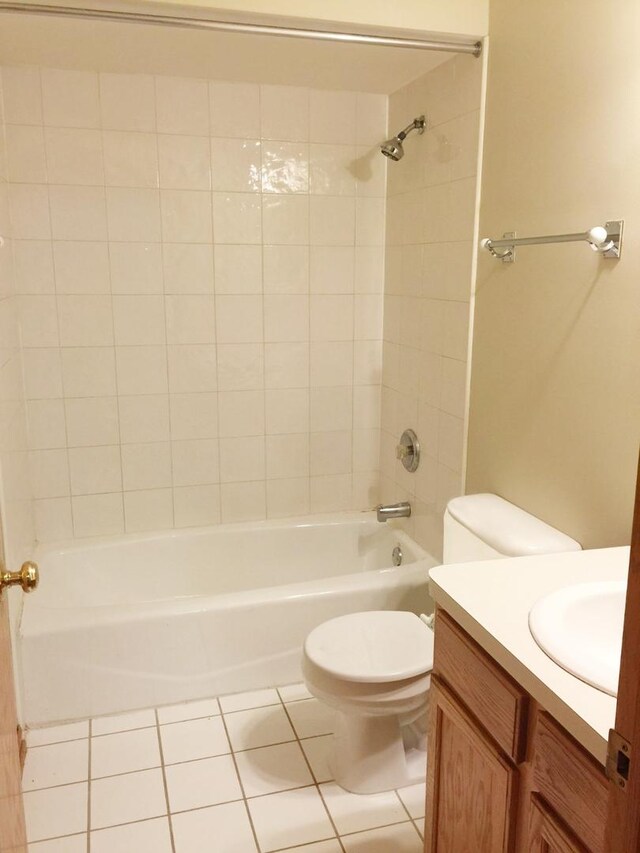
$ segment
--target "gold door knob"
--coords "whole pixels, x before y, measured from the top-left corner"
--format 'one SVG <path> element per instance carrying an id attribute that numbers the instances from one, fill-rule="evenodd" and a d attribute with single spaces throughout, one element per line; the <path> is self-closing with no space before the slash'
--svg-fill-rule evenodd
<path id="1" fill-rule="evenodd" d="M 38 565 L 30 560 L 22 564 L 20 571 L 14 572 L 0 571 L 0 593 L 4 588 L 16 585 L 20 585 L 25 594 L 33 591 L 38 586 L 39 580 L 39 572 Z"/>

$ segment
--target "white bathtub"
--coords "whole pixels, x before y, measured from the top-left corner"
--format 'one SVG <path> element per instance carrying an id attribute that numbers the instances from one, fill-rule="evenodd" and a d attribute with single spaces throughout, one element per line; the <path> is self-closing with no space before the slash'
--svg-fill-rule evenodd
<path id="1" fill-rule="evenodd" d="M 428 569 L 437 563 L 402 532 L 376 522 L 372 512 L 267 522 L 236 524 L 147 535 L 122 536 L 40 548 L 36 555 L 42 576 L 39 589 L 26 599 L 21 624 L 21 653 L 25 720 L 31 725 L 90 717 L 299 681 L 300 648 L 307 633 L 321 621 L 349 612 L 371 609 L 403 609 L 422 613 L 428 606 Z M 403 550 L 403 564 L 394 569 L 391 552 L 398 543 Z"/>

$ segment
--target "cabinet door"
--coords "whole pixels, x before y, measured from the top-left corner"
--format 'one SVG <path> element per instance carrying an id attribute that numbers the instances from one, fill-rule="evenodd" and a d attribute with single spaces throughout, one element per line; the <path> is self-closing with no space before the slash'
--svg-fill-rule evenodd
<path id="1" fill-rule="evenodd" d="M 543 800 L 535 795 L 531 797 L 530 808 L 529 835 L 527 853 L 588 853 L 587 848 L 577 841 L 569 831 L 560 822 Z"/>
<path id="2" fill-rule="evenodd" d="M 514 829 L 517 810 L 517 771 L 478 726 L 464 707 L 435 676 L 430 690 L 431 713 L 430 740 L 428 758 L 428 784 L 425 850 L 431 853 L 506 853 L 513 850 L 515 834 Z"/>

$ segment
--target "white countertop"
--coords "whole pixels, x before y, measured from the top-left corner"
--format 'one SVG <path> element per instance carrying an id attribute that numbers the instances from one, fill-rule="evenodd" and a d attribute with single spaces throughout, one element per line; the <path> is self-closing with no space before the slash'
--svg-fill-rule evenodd
<path id="1" fill-rule="evenodd" d="M 528 614 L 534 603 L 548 593 L 572 584 L 604 580 L 627 580 L 630 548 L 619 547 L 542 556 L 511 558 L 440 566 L 430 570 L 430 591 L 437 604 L 445 610 L 543 707 L 601 763 L 605 764 L 609 730 L 615 723 L 616 699 L 586 684 L 557 665 L 538 647 L 528 628 Z"/>

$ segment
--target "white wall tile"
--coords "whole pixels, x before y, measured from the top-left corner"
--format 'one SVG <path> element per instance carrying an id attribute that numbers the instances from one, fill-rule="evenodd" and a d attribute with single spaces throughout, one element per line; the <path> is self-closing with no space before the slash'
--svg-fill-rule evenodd
<path id="1" fill-rule="evenodd" d="M 40 70 L 34 67 L 22 66 L 13 67 L 7 66 L 2 69 L 2 87 L 4 116 L 7 123 L 18 124 L 38 125 L 42 124 L 42 92 L 40 76 Z"/>
<path id="2" fill-rule="evenodd" d="M 107 220 L 104 188 L 100 187 L 54 185 L 49 188 L 52 236 L 57 240 L 105 240 L 107 236 Z"/>
<path id="3" fill-rule="evenodd" d="M 174 522 L 173 505 L 173 494 L 171 489 L 149 489 L 149 490 L 126 492 L 124 496 L 124 507 L 125 529 L 127 533 L 140 532 L 154 530 L 165 530 L 172 527 Z"/>
<path id="4" fill-rule="evenodd" d="M 171 436 L 175 440 L 216 438 L 218 434 L 218 396 L 214 393 L 200 393 L 196 394 L 170 394 L 170 414 Z"/>
<path id="5" fill-rule="evenodd" d="M 221 485 L 221 503 L 222 519 L 223 523 L 257 520 L 266 518 L 266 497 L 265 482 L 257 482 L 227 483 Z"/>
<path id="6" fill-rule="evenodd" d="M 62 449 L 31 451 L 29 455 L 29 465 L 34 499 L 60 497 L 70 494 L 69 467 L 67 451 Z"/>
<path id="7" fill-rule="evenodd" d="M 254 343 L 263 341 L 263 301 L 261 296 L 251 296 L 247 295 L 235 296 L 225 295 L 216 297 L 216 311 L 217 339 L 219 343 Z"/>
<path id="8" fill-rule="evenodd" d="M 56 347 L 59 343 L 56 303 L 56 296 L 44 295 L 28 295 L 20 297 L 19 308 L 21 340 L 23 347 Z"/>
<path id="9" fill-rule="evenodd" d="M 217 350 L 218 366 L 218 387 L 220 391 L 235 390 L 251 390 L 263 388 L 265 384 L 265 366 L 264 347 L 262 343 L 240 343 L 238 344 L 218 344 Z"/>
<path id="10" fill-rule="evenodd" d="M 306 144 L 288 142 L 264 141 L 262 147 L 262 160 L 261 179 L 262 193 L 309 193 L 309 150 Z"/>
<path id="11" fill-rule="evenodd" d="M 267 508 L 267 517 L 272 518 L 279 518 L 306 515 L 309 511 L 309 478 L 304 477 L 289 479 L 268 480 L 266 486 Z"/>
<path id="12" fill-rule="evenodd" d="M 113 317 L 111 300 L 109 296 L 95 295 L 64 295 L 57 298 L 60 335 L 60 342 L 63 347 L 84 347 L 107 346 L 113 344 Z"/>
<path id="13" fill-rule="evenodd" d="M 158 191 L 153 189 L 112 187 L 108 187 L 106 191 L 109 241 L 138 242 L 159 242 L 161 237 L 160 216 L 160 200 Z"/>
<path id="14" fill-rule="evenodd" d="M 31 294 L 54 293 L 56 288 L 55 282 L 51 242 L 42 240 L 12 240 L 14 256 L 15 284 L 17 293 Z"/>
<path id="15" fill-rule="evenodd" d="M 119 295 L 113 297 L 113 312 L 115 343 L 120 346 L 135 345 L 147 345 L 162 344 L 166 341 L 165 320 L 165 304 L 164 297 L 160 295 L 139 295 L 129 296 Z"/>
<path id="16" fill-rule="evenodd" d="M 294 388 L 292 389 L 279 389 L 267 390 L 265 394 L 266 429 L 267 435 L 274 434 L 297 433 L 309 432 L 309 390 L 305 388 Z"/>
<path id="17" fill-rule="evenodd" d="M 260 89 L 261 134 L 262 138 L 293 141 L 307 141 L 309 137 L 309 95 L 308 90 L 298 87 L 263 85 Z"/>
<path id="18" fill-rule="evenodd" d="M 118 414 L 118 406 L 116 398 L 112 397 L 66 399 L 65 404 L 67 435 L 67 443 L 69 447 L 90 447 L 98 445 L 116 445 L 119 441 Z"/>
<path id="19" fill-rule="evenodd" d="M 7 125 L 5 129 L 6 139 L 6 150 L 8 173 L 8 181 L 46 184 L 47 178 L 47 163 L 45 153 L 44 138 L 42 128 L 28 125 Z"/>
<path id="20" fill-rule="evenodd" d="M 230 83 L 222 82 L 210 82 L 209 87 L 211 126 L 211 135 L 219 137 L 256 138 L 260 136 L 260 90 L 258 84 Z"/>
<path id="21" fill-rule="evenodd" d="M 355 201 L 351 198 L 320 196 L 310 196 L 310 242 L 312 246 L 350 246 L 355 244 Z"/>
<path id="22" fill-rule="evenodd" d="M 203 295 L 180 295 L 178 296 L 167 296 L 165 300 L 166 312 L 166 327 L 168 343 L 173 344 L 200 343 L 213 343 L 215 339 L 215 322 L 214 297 Z"/>
<path id="23" fill-rule="evenodd" d="M 210 152 L 212 175 L 212 187 L 214 191 L 225 192 L 259 192 L 261 187 L 261 144 L 258 139 L 214 138 L 210 140 Z"/>
<path id="24" fill-rule="evenodd" d="M 102 185 L 104 181 L 102 138 L 100 132 L 96 130 L 48 127 L 44 130 L 48 176 L 49 182 L 53 184 Z"/>
<path id="25" fill-rule="evenodd" d="M 100 123 L 98 75 L 92 72 L 55 69 L 43 69 L 41 75 L 43 103 L 43 117 L 45 125 L 59 127 L 98 128 Z"/>
<path id="26" fill-rule="evenodd" d="M 164 243 L 163 248 L 163 265 L 164 287 L 166 293 L 175 293 L 194 294 L 214 292 L 213 252 L 213 246 L 202 244 L 176 244 Z"/>
<path id="27" fill-rule="evenodd" d="M 67 444 L 64 403 L 62 399 L 54 400 L 32 400 L 27 402 L 27 418 L 29 442 L 29 448 L 36 450 L 45 449 L 64 448 Z"/>
<path id="28" fill-rule="evenodd" d="M 309 290 L 309 252 L 307 246 L 265 245 L 263 249 L 263 276 L 264 292 L 274 294 L 306 294 Z"/>
<path id="29" fill-rule="evenodd" d="M 173 480 L 175 486 L 185 486 L 206 485 L 218 482 L 220 469 L 218 439 L 192 439 L 172 442 Z"/>
<path id="30" fill-rule="evenodd" d="M 168 348 L 169 388 L 172 393 L 207 392 L 216 390 L 217 386 L 215 345 L 175 345 Z"/>
<path id="31" fill-rule="evenodd" d="M 327 246 L 319 247 L 313 246 L 310 251 L 310 285 L 311 293 L 320 294 L 349 294 L 354 292 L 354 286 L 355 253 L 353 247 L 343 247 Z"/>
<path id="32" fill-rule="evenodd" d="M 60 350 L 52 348 L 40 348 L 31 350 L 25 350 L 22 355 L 24 368 L 25 390 L 26 399 L 51 399 L 63 397 L 62 376 Z"/>
<path id="33" fill-rule="evenodd" d="M 228 438 L 220 439 L 220 479 L 222 483 L 237 482 L 247 482 L 259 480 L 263 480 L 265 476 L 265 446 L 264 437 L 258 437 Z"/>
<path id="34" fill-rule="evenodd" d="M 98 494 L 72 497 L 72 504 L 74 536 L 79 537 L 112 535 L 124 532 L 123 495 L 119 492 L 108 494 Z"/>
<path id="35" fill-rule="evenodd" d="M 126 131 L 105 131 L 103 135 L 104 157 L 104 170 L 106 185 L 116 187 L 157 188 L 159 183 L 158 174 L 158 146 L 155 134 Z"/>
<path id="36" fill-rule="evenodd" d="M 123 445 L 121 449 L 122 459 L 122 471 L 123 487 L 125 491 L 155 489 L 172 486 L 172 454 L 169 442 L 152 442 L 154 443 L 130 444 Z"/>
<path id="37" fill-rule="evenodd" d="M 218 412 L 219 434 L 223 438 L 232 437 L 265 435 L 265 403 L 263 391 L 229 391 L 219 392 L 218 399 Z"/>
<path id="38" fill-rule="evenodd" d="M 40 71 L 24 69 L 5 73 L 6 100 L 15 125 L 10 130 L 9 165 L 15 182 L 13 205 L 17 286 L 25 299 L 23 337 L 32 452 L 38 455 L 38 531 L 45 539 L 210 524 L 369 505 L 377 489 L 376 418 L 380 405 L 385 164 L 374 147 L 386 133 L 386 97 L 275 86 L 125 74 L 42 71 L 46 104 L 41 114 Z M 421 347 L 420 324 L 404 301 L 392 304 L 398 332 L 406 319 L 412 347 Z M 446 196 L 447 228 L 456 234 L 455 214 L 465 212 L 470 188 L 461 186 L 458 196 Z M 462 299 L 455 274 L 431 300 Z M 460 374 L 449 369 L 448 407 L 459 406 Z M 456 350 L 459 327 L 453 310 L 447 328 L 448 353 Z M 438 360 L 445 345 L 441 336 L 428 342 Z M 463 141 L 468 125 L 457 121 L 451 127 Z M 421 257 L 414 251 L 418 283 L 424 280 Z M 469 160 L 457 164 L 464 181 Z M 398 354 L 395 382 L 403 377 Z M 423 220 L 413 230 L 422 236 Z"/>
<path id="39" fill-rule="evenodd" d="M 309 343 L 300 343 L 290 342 L 288 343 L 271 343 L 265 344 L 265 388 L 298 388 L 305 387 L 309 381 Z"/>
<path id="40" fill-rule="evenodd" d="M 356 138 L 356 93 L 324 90 L 310 90 L 310 138 L 312 142 L 327 143 L 348 143 L 355 144 Z"/>
<path id="41" fill-rule="evenodd" d="M 215 245 L 215 290 L 217 294 L 256 294 L 262 292 L 262 262 L 261 247 L 257 245 Z"/>
<path id="42" fill-rule="evenodd" d="M 55 270 L 55 286 L 58 294 L 102 294 L 109 293 L 111 288 L 110 283 L 109 252 L 107 243 L 88 241 L 54 241 L 53 250 Z"/>
<path id="43" fill-rule="evenodd" d="M 309 435 L 308 431 L 303 433 L 283 435 L 271 435 L 266 437 L 266 473 L 267 479 L 275 479 L 309 477 Z"/>
<path id="44" fill-rule="evenodd" d="M 201 135 L 209 135 L 209 110 L 208 87 L 206 81 L 186 78 L 171 77 L 156 77 L 156 94 L 157 128 L 159 133 L 171 133 Z"/>
<path id="45" fill-rule="evenodd" d="M 169 395 L 134 395 L 132 396 L 121 396 L 118 400 L 120 437 L 122 444 L 167 441 L 170 437 L 169 412 Z"/>
<path id="46" fill-rule="evenodd" d="M 141 74 L 128 74 L 100 73 L 99 78 L 102 127 L 109 129 L 132 131 L 154 131 L 156 127 L 155 114 L 155 86 L 153 77 Z"/>
<path id="47" fill-rule="evenodd" d="M 168 393 L 167 353 L 165 347 L 159 346 L 116 347 L 117 382 L 119 394 L 128 395 L 163 394 Z"/>
<path id="48" fill-rule="evenodd" d="M 309 240 L 309 201 L 307 195 L 279 195 L 264 196 L 262 200 L 263 230 L 265 244 L 307 245 Z"/>
<path id="49" fill-rule="evenodd" d="M 216 244 L 259 244 L 262 240 L 262 223 L 259 197 L 249 193 L 221 193 L 215 192 L 212 196 L 214 237 Z"/>
<path id="50" fill-rule="evenodd" d="M 11 223 L 12 237 L 16 239 L 33 240 L 47 240 L 51 238 L 51 224 L 49 208 L 49 194 L 46 186 L 40 185 L 13 184 L 10 188 Z"/>
<path id="51" fill-rule="evenodd" d="M 264 300 L 264 326 L 265 342 L 289 342 L 306 341 L 309 337 L 309 297 L 305 295 L 265 295 Z"/>
<path id="52" fill-rule="evenodd" d="M 180 487 L 173 489 L 174 505 L 174 522 L 176 527 L 200 526 L 220 523 L 220 486 L 214 485 Z"/>
<path id="53" fill-rule="evenodd" d="M 119 446 L 101 446 L 103 447 L 75 448 L 69 448 L 69 467 L 72 495 L 86 495 L 121 491 L 122 485 L 120 450 Z"/>
<path id="54" fill-rule="evenodd" d="M 61 353 L 62 377 L 64 384 L 64 392 L 67 397 L 89 397 L 97 395 L 105 396 L 116 395 L 116 385 L 115 355 L 112 347 L 82 347 L 78 348 L 62 348 Z"/>
<path id="55" fill-rule="evenodd" d="M 174 135 L 159 135 L 158 140 L 159 176 L 161 187 L 170 189 L 207 190 L 211 189 L 211 167 L 209 147 L 209 140 L 203 137 Z"/>

